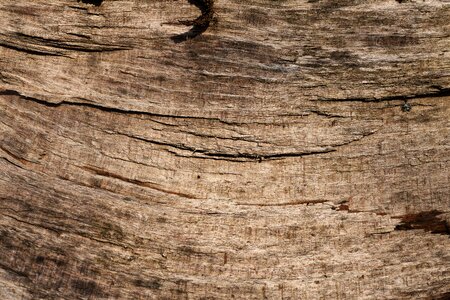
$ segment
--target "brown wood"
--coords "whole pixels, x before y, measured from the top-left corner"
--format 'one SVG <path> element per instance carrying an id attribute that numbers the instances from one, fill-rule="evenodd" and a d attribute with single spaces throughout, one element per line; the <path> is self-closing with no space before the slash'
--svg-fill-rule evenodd
<path id="1" fill-rule="evenodd" d="M 442 0 L 394 1 L 216 0 L 212 11 L 202 12 L 188 1 L 154 0 L 89 1 L 0 0 L 0 299 L 448 299 L 450 295 L 450 190 L 449 186 L 450 2 Z M 206 23 L 188 23 L 202 27 L 199 32 L 182 24 L 208 14 Z"/>

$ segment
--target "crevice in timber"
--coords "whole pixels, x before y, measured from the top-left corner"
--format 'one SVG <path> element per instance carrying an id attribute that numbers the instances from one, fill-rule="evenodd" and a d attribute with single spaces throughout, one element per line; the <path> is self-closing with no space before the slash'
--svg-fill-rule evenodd
<path id="1" fill-rule="evenodd" d="M 29 100 L 49 107 L 70 106 L 86 107 L 100 110 L 104 112 L 125 114 L 139 116 L 146 116 L 166 118 L 181 119 L 206 120 L 219 122 L 228 125 L 237 125 L 244 124 L 241 122 L 225 121 L 225 120 L 215 117 L 190 116 L 184 115 L 171 115 L 128 109 L 121 109 L 113 107 L 103 106 L 98 104 L 85 102 L 75 102 L 69 101 L 51 102 L 28 96 L 26 96 L 15 90 L 7 89 L 0 91 L 0 95 L 18 96 L 26 100 Z M 346 118 L 346 116 L 336 115 L 323 112 L 316 110 L 310 110 L 305 113 L 312 113 L 329 118 Z M 286 117 L 305 116 L 308 114 L 281 114 L 280 117 Z M 260 124 L 264 125 L 268 123 L 254 122 L 245 122 L 245 124 Z M 161 121 L 154 121 L 169 126 L 179 126 L 160 122 Z M 82 100 L 88 101 L 83 98 L 78 98 Z"/>
<path id="2" fill-rule="evenodd" d="M 139 180 L 133 179 L 128 178 L 114 173 L 99 169 L 94 167 L 85 166 L 80 168 L 100 176 L 113 178 L 116 179 L 129 183 L 138 185 L 144 187 L 150 188 L 164 193 L 178 196 L 190 199 L 196 199 L 196 197 L 192 195 L 189 194 L 172 191 L 155 186 L 158 185 L 155 183 L 147 182 Z"/>
<path id="3" fill-rule="evenodd" d="M 300 200 L 296 201 L 281 203 L 236 203 L 236 205 L 241 206 L 253 206 L 266 207 L 287 206 L 302 205 L 307 204 L 305 205 L 314 204 L 319 204 L 329 202 L 329 200 Z"/>
<path id="4" fill-rule="evenodd" d="M 182 157 L 198 158 L 235 161 L 240 161 L 261 162 L 264 160 L 270 160 L 297 157 L 302 157 L 335 152 L 338 148 L 360 140 L 365 137 L 377 133 L 374 130 L 373 132 L 363 133 L 359 136 L 346 142 L 327 146 L 322 149 L 310 151 L 287 152 L 281 153 L 268 153 L 264 154 L 254 153 L 228 153 L 195 148 L 195 147 L 179 144 L 170 143 L 152 140 L 141 137 L 127 135 L 127 136 L 143 141 L 184 151 L 190 151 L 189 155 L 185 155 L 172 151 L 168 151 L 176 155 Z M 31 97 L 25 96 L 14 90 L 5 90 L 0 92 L 0 95 L 12 95 L 19 96 L 27 100 L 33 101 L 44 105 L 48 107 L 58 107 L 62 105 L 86 107 L 97 109 L 107 112 L 124 114 L 157 116 L 162 117 L 168 117 L 188 119 L 204 119 L 222 122 L 219 118 L 213 118 L 167 115 L 157 114 L 146 112 L 119 109 L 106 107 L 91 103 L 69 102 L 62 101 L 58 103 L 52 103 Z"/>
<path id="5" fill-rule="evenodd" d="M 14 45 L 4 43 L 0 43 L 0 47 L 4 47 L 10 49 L 21 52 L 34 55 L 49 56 L 64 56 L 63 53 L 53 52 L 46 51 L 34 49 L 30 49 Z"/>
<path id="6" fill-rule="evenodd" d="M 31 163 L 37 163 L 34 161 L 28 160 L 22 157 L 20 157 L 8 150 L 4 148 L 0 145 L 0 150 L 1 150 L 8 155 L 21 163 L 25 165 Z M 13 163 L 10 160 L 5 157 L 2 158 L 4 158 L 10 162 Z M 15 164 L 15 165 L 19 166 L 16 164 Z"/>
<path id="7" fill-rule="evenodd" d="M 282 159 L 292 157 L 301 157 L 322 154 L 329 153 L 337 151 L 337 148 L 351 144 L 351 143 L 359 141 L 365 137 L 369 136 L 376 133 L 376 131 L 372 132 L 364 133 L 357 138 L 343 143 L 331 145 L 323 150 L 298 152 L 291 152 L 267 154 L 247 153 L 226 153 L 213 151 L 209 150 L 199 149 L 189 146 L 152 140 L 145 138 L 122 133 L 117 133 L 127 137 L 158 145 L 169 147 L 184 151 L 188 151 L 191 153 L 183 155 L 184 154 L 173 151 L 167 150 L 171 153 L 177 156 L 184 157 L 209 159 L 224 160 L 244 162 L 255 162 L 253 161 L 261 162 L 264 160 L 269 160 Z M 201 155 L 195 155 L 196 153 Z"/>
<path id="8" fill-rule="evenodd" d="M 146 115 L 147 116 L 168 118 L 181 119 L 187 119 L 204 120 L 217 121 L 226 124 L 232 124 L 218 118 L 212 117 L 185 116 L 181 115 L 171 115 L 155 113 L 143 111 L 122 109 L 111 107 L 99 105 L 94 103 L 62 101 L 58 102 L 51 102 L 28 96 L 23 95 L 17 91 L 9 89 L 4 90 L 0 91 L 0 95 L 13 96 L 18 96 L 26 100 L 32 101 L 48 107 L 72 106 L 77 107 L 85 107 L 90 108 L 97 109 L 104 112 L 125 114 L 129 115 L 142 116 Z M 87 100 L 82 98 L 78 98 L 81 100 Z"/>
<path id="9" fill-rule="evenodd" d="M 0 261 L 0 269 L 2 269 L 10 273 L 20 277 L 27 280 L 29 282 L 31 282 L 32 281 L 27 273 L 22 271 L 16 270 Z"/>
<path id="10" fill-rule="evenodd" d="M 60 230 L 41 224 L 37 224 L 23 220 L 7 214 L 0 214 L 3 216 L 8 217 L 20 223 L 26 224 L 30 226 L 41 228 L 45 229 L 54 233 L 59 236 L 62 232 Z"/>
<path id="11" fill-rule="evenodd" d="M 174 154 L 181 157 L 202 158 L 209 158 L 225 160 L 240 161 L 257 161 L 279 159 L 290 157 L 300 157 L 304 156 L 328 153 L 336 151 L 336 149 L 331 148 L 320 151 L 298 152 L 284 153 L 266 154 L 244 153 L 231 153 L 213 152 L 209 150 L 197 149 L 194 147 L 188 146 L 181 144 L 177 144 L 158 141 L 136 136 L 121 133 L 117 133 L 128 137 L 157 145 L 169 147 L 184 151 L 189 151 L 191 155 L 185 155 L 173 151 L 169 151 Z M 202 156 L 195 155 L 196 153 Z"/>
<path id="12" fill-rule="evenodd" d="M 6 161 L 6 162 L 11 164 L 21 169 L 25 170 L 27 170 L 18 164 L 12 161 L 5 157 L 0 157 L 2 159 Z"/>
<path id="13" fill-rule="evenodd" d="M 382 216 L 386 215 L 388 214 L 378 209 L 366 210 L 358 210 L 350 209 L 349 204 L 347 200 L 345 200 L 340 202 L 339 202 L 337 206 L 335 205 L 331 207 L 332 210 L 339 211 L 345 211 L 349 213 L 373 213 L 377 215 Z"/>
<path id="14" fill-rule="evenodd" d="M 0 46 L 27 53 L 36 55 L 57 56 L 67 56 L 68 51 L 89 52 L 87 53 L 98 52 L 108 52 L 128 50 L 134 49 L 132 45 L 117 45 L 101 44 L 93 42 L 88 44 L 85 37 L 81 42 L 80 40 L 64 41 L 29 35 L 22 33 L 17 33 L 11 37 L 14 40 L 14 44 L 7 41 L 1 41 Z M 17 41 L 25 43 L 28 47 L 24 47 L 17 44 Z M 45 49 L 38 49 L 43 48 Z"/>
<path id="15" fill-rule="evenodd" d="M 340 115 L 333 114 L 317 110 L 311 110 L 308 112 L 315 114 L 319 116 L 322 116 L 328 118 L 348 118 L 348 117 Z"/>
<path id="16" fill-rule="evenodd" d="M 109 131 L 103 130 L 107 133 L 111 133 L 118 135 L 125 136 L 129 138 L 135 139 L 154 144 L 168 146 L 173 147 L 181 150 L 192 151 L 200 153 L 202 152 L 199 150 L 195 150 L 194 147 L 191 147 L 180 144 L 169 143 L 152 140 L 139 136 L 121 132 L 115 131 Z M 198 137 L 210 139 L 220 140 L 233 141 L 237 141 L 251 143 L 256 145 L 261 143 L 253 139 L 245 137 L 239 138 L 241 137 L 237 137 L 229 136 L 231 137 L 221 136 L 217 136 L 209 134 L 204 134 L 191 131 L 183 130 L 178 130 L 177 132 Z"/>
<path id="17" fill-rule="evenodd" d="M 376 97 L 358 98 L 321 98 L 315 101 L 330 102 L 380 102 L 389 101 L 402 100 L 402 101 L 414 99 L 428 98 L 432 98 L 449 97 L 450 95 L 450 88 L 445 88 L 432 86 L 438 91 L 428 93 L 409 95 L 403 95 L 389 96 L 377 98 Z"/>
<path id="18" fill-rule="evenodd" d="M 259 161 L 266 160 L 279 159 L 291 157 L 301 157 L 314 155 L 328 153 L 337 151 L 335 149 L 325 149 L 321 151 L 296 152 L 279 153 L 271 154 L 266 154 L 242 153 L 228 153 L 210 152 L 203 150 L 198 150 L 195 152 L 203 154 L 208 157 L 212 157 L 220 159 L 220 158 L 227 159 L 243 159 L 253 161 Z"/>

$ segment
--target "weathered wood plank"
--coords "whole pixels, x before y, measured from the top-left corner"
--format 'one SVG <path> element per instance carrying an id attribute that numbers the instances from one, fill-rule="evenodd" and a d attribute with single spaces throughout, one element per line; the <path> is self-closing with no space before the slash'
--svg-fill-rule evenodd
<path id="1" fill-rule="evenodd" d="M 447 299 L 450 289 L 449 195 L 450 5 L 449 1 L 268 1 L 215 0 L 214 19 L 201 35 L 181 42 L 179 36 L 190 29 L 177 21 L 195 19 L 200 12 L 186 1 L 103 1 L 99 6 L 75 1 L 0 1 L 0 299 L 368 299 Z"/>

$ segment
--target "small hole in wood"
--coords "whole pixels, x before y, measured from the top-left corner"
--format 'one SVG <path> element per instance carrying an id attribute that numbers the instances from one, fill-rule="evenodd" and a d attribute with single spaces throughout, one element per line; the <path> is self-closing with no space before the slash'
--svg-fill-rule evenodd
<path id="1" fill-rule="evenodd" d="M 411 111 L 412 107 L 411 104 L 407 103 L 404 103 L 402 106 L 402 110 L 403 112 L 407 112 Z"/>

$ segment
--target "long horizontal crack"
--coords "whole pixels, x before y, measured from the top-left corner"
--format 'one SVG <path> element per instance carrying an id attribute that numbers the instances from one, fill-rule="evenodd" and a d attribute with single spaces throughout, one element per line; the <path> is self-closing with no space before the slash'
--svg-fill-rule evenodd
<path id="1" fill-rule="evenodd" d="M 2 151 L 11 157 L 23 164 L 36 163 L 35 161 L 28 160 L 15 154 L 12 152 L 4 148 L 0 145 L 0 150 Z M 7 160 L 12 163 L 12 162 L 5 157 L 1 156 L 1 157 L 6 159 Z M 15 165 L 17 165 L 16 163 Z"/>
<path id="2" fill-rule="evenodd" d="M 0 47 L 3 47 L 17 51 L 26 53 L 28 54 L 46 56 L 63 56 L 63 54 L 61 53 L 51 52 L 42 50 L 34 49 L 30 49 L 23 47 L 21 47 L 16 45 L 8 44 L 0 42 Z"/>
<path id="3" fill-rule="evenodd" d="M 376 102 L 391 101 L 400 100 L 404 101 L 414 99 L 429 98 L 433 98 L 446 97 L 450 96 L 450 88 L 444 88 L 437 86 L 432 88 L 439 89 L 435 92 L 425 93 L 421 94 L 411 95 L 399 95 L 382 97 L 378 98 L 374 97 L 352 98 L 322 98 L 316 101 L 329 102 Z"/>
<path id="4" fill-rule="evenodd" d="M 178 156 L 185 157 L 199 158 L 240 161 L 257 161 L 279 159 L 291 157 L 300 157 L 320 154 L 329 153 L 337 150 L 334 148 L 329 148 L 322 150 L 315 151 L 295 152 L 278 153 L 268 154 L 244 153 L 230 153 L 214 152 L 209 150 L 197 149 L 194 147 L 188 146 L 181 144 L 170 143 L 158 141 L 136 136 L 125 134 L 119 133 L 131 138 L 154 144 L 173 148 L 184 151 L 189 151 L 191 155 L 183 155 L 183 154 L 171 151 L 174 154 Z M 194 155 L 196 154 L 202 154 L 200 155 Z"/>
<path id="5" fill-rule="evenodd" d="M 258 206 L 262 207 L 269 206 L 267 207 L 282 206 L 290 206 L 306 204 L 319 204 L 329 202 L 329 200 L 300 200 L 296 201 L 280 203 L 238 203 L 235 205 L 244 206 Z"/>
<path id="6" fill-rule="evenodd" d="M 58 235 L 61 234 L 61 231 L 59 230 L 43 224 L 37 224 L 23 220 L 13 216 L 6 214 L 3 213 L 2 216 L 8 217 L 20 223 L 26 224 L 30 226 L 41 228 L 45 229 L 54 233 Z"/>
<path id="7" fill-rule="evenodd" d="M 8 163 L 9 163 L 15 166 L 16 167 L 20 168 L 21 169 L 25 170 L 25 168 L 14 162 L 5 157 L 0 157 L 0 158 Z"/>
<path id="8" fill-rule="evenodd" d="M 100 176 L 108 177 L 116 179 L 140 186 L 149 188 L 168 194 L 170 194 L 190 199 L 195 199 L 197 198 L 193 195 L 188 194 L 179 192 L 172 191 L 162 188 L 156 186 L 157 184 L 134 179 L 130 179 L 126 177 L 93 167 L 89 167 L 85 166 L 86 167 L 79 167 L 81 168 L 92 173 L 96 174 Z"/>
<path id="9" fill-rule="evenodd" d="M 30 282 L 32 282 L 31 281 L 28 274 L 27 273 L 23 271 L 17 270 L 16 269 L 9 266 L 1 261 L 0 262 L 0 269 L 2 269 L 10 273 L 23 278 Z"/>
<path id="10" fill-rule="evenodd" d="M 22 33 L 17 33 L 11 37 L 14 42 L 0 41 L 0 45 L 14 50 L 26 52 L 30 54 L 45 55 L 62 56 L 65 52 L 59 52 L 52 49 L 52 48 L 64 51 L 64 50 L 84 52 L 106 52 L 128 50 L 133 49 L 132 45 L 121 45 L 113 46 L 105 44 L 94 43 L 90 44 L 82 42 L 74 41 L 70 43 L 64 41 L 29 35 Z M 15 41 L 24 41 L 30 49 L 20 45 Z M 39 48 L 48 48 L 48 50 L 38 49 Z"/>
<path id="11" fill-rule="evenodd" d="M 85 107 L 97 109 L 105 112 L 125 114 L 132 115 L 141 116 L 145 115 L 155 117 L 161 117 L 179 119 L 189 119 L 208 120 L 221 122 L 227 124 L 227 122 L 222 120 L 218 118 L 208 117 L 187 116 L 179 115 L 171 115 L 155 113 L 145 111 L 131 110 L 121 109 L 113 107 L 109 107 L 96 104 L 92 103 L 80 102 L 70 102 L 66 101 L 54 102 L 50 102 L 32 97 L 23 95 L 17 91 L 9 89 L 0 91 L 0 95 L 18 96 L 24 99 L 35 102 L 48 107 L 72 106 Z"/>
<path id="12" fill-rule="evenodd" d="M 202 149 L 198 149 L 194 147 L 181 144 L 170 143 L 152 140 L 141 137 L 127 135 L 128 137 L 163 146 L 165 146 L 184 151 L 189 151 L 191 155 L 184 155 L 181 153 L 170 151 L 175 155 L 184 157 L 201 158 L 207 158 L 219 160 L 242 161 L 256 161 L 280 159 L 292 157 L 301 157 L 335 152 L 337 147 L 345 146 L 349 144 L 374 133 L 373 131 L 367 134 L 363 134 L 359 137 L 343 143 L 332 145 L 323 149 L 311 151 L 302 151 L 278 153 L 269 153 L 265 154 L 251 153 L 227 153 Z M 91 103 L 69 102 L 62 101 L 58 103 L 52 103 L 31 97 L 25 96 L 14 90 L 5 90 L 0 92 L 0 95 L 14 95 L 19 96 L 25 99 L 30 100 L 49 107 L 58 107 L 62 105 L 88 107 L 107 112 L 116 113 L 138 115 L 145 115 L 176 118 L 191 119 L 203 119 L 224 122 L 217 118 L 196 117 L 188 116 L 181 116 L 157 114 L 154 113 L 106 107 Z M 197 153 L 201 155 L 193 155 Z"/>

